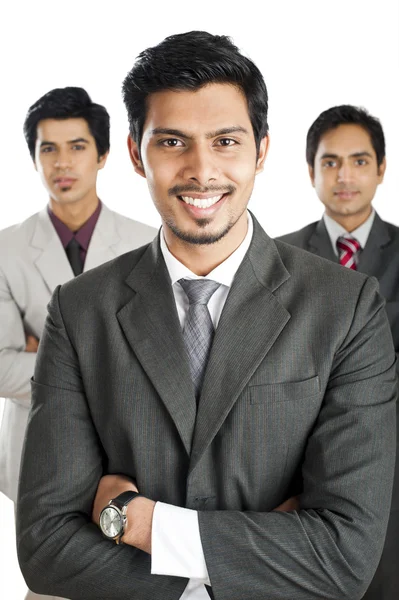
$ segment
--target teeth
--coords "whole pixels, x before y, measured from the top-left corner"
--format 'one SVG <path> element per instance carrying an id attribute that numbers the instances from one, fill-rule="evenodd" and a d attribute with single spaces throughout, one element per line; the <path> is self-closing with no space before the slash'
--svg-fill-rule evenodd
<path id="1" fill-rule="evenodd" d="M 198 208 L 208 208 L 216 203 L 222 198 L 223 194 L 221 194 L 221 195 L 209 198 L 204 199 L 200 199 L 194 198 L 187 196 L 181 196 L 181 199 L 186 203 L 194 206 Z"/>

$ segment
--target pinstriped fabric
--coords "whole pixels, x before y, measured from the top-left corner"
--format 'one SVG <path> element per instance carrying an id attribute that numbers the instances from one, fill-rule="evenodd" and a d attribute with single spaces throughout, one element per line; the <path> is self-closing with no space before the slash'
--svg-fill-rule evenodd
<path id="1" fill-rule="evenodd" d="M 357 261 L 358 253 L 361 248 L 361 246 L 357 239 L 353 238 L 347 238 L 342 236 L 337 239 L 337 246 L 339 253 L 340 260 L 340 264 L 344 266 L 353 270 L 357 270 Z"/>
<path id="2" fill-rule="evenodd" d="M 195 389 L 196 397 L 198 399 L 201 389 L 204 372 L 206 367 L 212 343 L 214 333 L 214 329 L 210 314 L 207 305 L 211 297 L 220 286 L 220 284 L 214 281 L 205 279 L 198 280 L 180 279 L 179 282 L 186 294 L 189 300 L 189 308 L 183 332 L 183 336 L 189 357 L 191 374 Z"/>

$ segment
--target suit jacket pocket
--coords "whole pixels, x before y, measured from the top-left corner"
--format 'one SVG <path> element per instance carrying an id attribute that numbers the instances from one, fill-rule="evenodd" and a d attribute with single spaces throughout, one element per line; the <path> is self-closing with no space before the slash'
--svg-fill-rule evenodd
<path id="1" fill-rule="evenodd" d="M 258 384 L 250 386 L 250 404 L 257 404 L 267 402 L 294 401 L 313 397 L 319 395 L 319 377 L 317 376 L 306 380 L 293 382 L 272 383 Z"/>

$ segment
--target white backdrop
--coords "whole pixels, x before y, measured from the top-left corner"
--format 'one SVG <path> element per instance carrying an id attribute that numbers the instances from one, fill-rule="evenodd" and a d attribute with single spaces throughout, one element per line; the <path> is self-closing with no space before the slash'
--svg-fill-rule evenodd
<path id="1" fill-rule="evenodd" d="M 264 173 L 259 176 L 250 206 L 270 235 L 274 236 L 294 230 L 321 216 L 321 205 L 309 183 L 305 158 L 305 139 L 308 128 L 321 111 L 334 105 L 348 103 L 362 106 L 381 119 L 386 136 L 388 166 L 385 181 L 378 192 L 375 205 L 383 218 L 399 225 L 399 96 L 398 75 L 399 71 L 398 2 L 390 0 L 339 0 L 329 3 L 318 0 L 245 0 L 236 2 L 229 0 L 172 1 L 152 4 L 137 0 L 97 2 L 71 0 L 60 3 L 44 0 L 28 3 L 15 0 L 0 10 L 1 96 L 1 132 L 0 155 L 2 191 L 0 202 L 0 229 L 25 218 L 43 207 L 47 199 L 31 161 L 22 132 L 22 126 L 28 107 L 51 88 L 72 85 L 85 87 L 94 101 L 105 105 L 111 116 L 111 154 L 99 180 L 99 196 L 113 209 L 149 224 L 158 225 L 159 221 L 143 180 L 133 172 L 126 150 L 127 121 L 120 91 L 122 81 L 140 50 L 161 41 L 166 35 L 197 29 L 231 36 L 244 53 L 254 60 L 264 74 L 270 97 L 270 123 L 271 146 Z M 22 600 L 25 589 L 16 563 L 11 504 L 0 495 L 0 597 L 9 600 Z"/>

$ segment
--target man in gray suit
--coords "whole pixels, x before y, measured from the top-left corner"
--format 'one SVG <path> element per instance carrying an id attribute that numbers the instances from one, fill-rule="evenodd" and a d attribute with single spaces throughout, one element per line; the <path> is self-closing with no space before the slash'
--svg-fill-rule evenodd
<path id="1" fill-rule="evenodd" d="M 364 593 L 380 558 L 388 517 L 394 467 L 396 378 L 394 348 L 376 281 L 269 238 L 247 208 L 256 175 L 262 171 L 268 147 L 267 91 L 260 71 L 224 36 L 192 32 L 173 36 L 142 53 L 125 80 L 123 90 L 130 123 L 129 150 L 136 173 L 145 177 L 164 226 L 155 241 L 56 289 L 53 296 L 32 383 L 33 403 L 25 443 L 18 499 L 17 536 L 20 565 L 29 585 L 38 592 L 57 593 L 73 599 L 201 600 L 211 596 L 219 600 L 358 599 Z"/>
<path id="2" fill-rule="evenodd" d="M 0 432 L 0 491 L 16 502 L 19 469 L 22 447 L 31 400 L 31 388 L 30 383 L 47 312 L 46 307 L 55 288 L 79 274 L 149 242 L 157 234 L 154 229 L 111 211 L 98 199 L 96 188 L 97 173 L 104 167 L 109 151 L 109 115 L 104 107 L 92 102 L 86 91 L 81 88 L 69 88 L 51 90 L 30 107 L 24 126 L 24 132 L 33 162 L 49 195 L 49 205 L 25 221 L 0 232 L 0 396 L 5 398 L 4 412 Z"/>
<path id="3" fill-rule="evenodd" d="M 382 296 L 386 299 L 386 307 L 396 352 L 399 353 L 399 228 L 382 220 L 371 205 L 378 186 L 382 182 L 386 166 L 384 133 L 380 121 L 363 109 L 348 105 L 332 107 L 320 114 L 308 131 L 306 154 L 311 182 L 326 210 L 321 220 L 311 224 L 298 231 L 283 236 L 279 239 L 378 279 Z M 365 596 L 364 600 L 397 600 L 399 593 L 399 466 L 397 462 L 390 518 L 384 549 L 376 574 Z"/>

